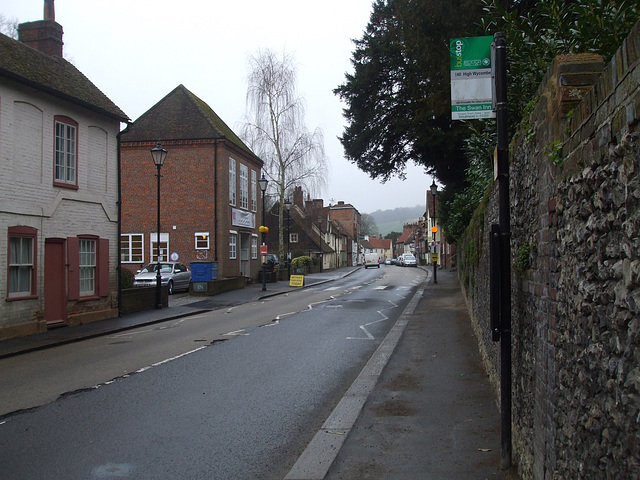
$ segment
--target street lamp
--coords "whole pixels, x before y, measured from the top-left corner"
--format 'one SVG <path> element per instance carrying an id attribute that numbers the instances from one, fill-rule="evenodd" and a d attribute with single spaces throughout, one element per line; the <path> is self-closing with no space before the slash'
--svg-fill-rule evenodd
<path id="1" fill-rule="evenodd" d="M 433 236 L 434 253 L 437 253 L 436 241 L 436 237 L 437 227 L 435 224 L 436 214 L 436 200 L 437 186 L 433 178 L 433 182 L 430 188 L 431 194 L 432 192 L 433 202 L 434 224 L 432 228 Z M 435 254 L 432 259 L 433 261 L 433 268 L 434 284 L 437 284 L 437 262 Z"/>
<path id="2" fill-rule="evenodd" d="M 264 225 L 265 221 L 265 193 L 267 188 L 268 182 L 263 173 L 259 181 L 259 186 L 262 193 L 262 221 L 263 225 L 259 229 L 262 235 L 262 246 L 265 247 L 266 245 L 266 233 L 268 232 L 268 228 Z M 266 256 L 267 255 L 263 256 L 262 273 L 262 281 L 263 279 L 262 291 L 266 291 Z"/>
<path id="3" fill-rule="evenodd" d="M 161 176 L 160 172 L 167 155 L 167 150 L 163 149 L 160 141 L 158 141 L 156 146 L 151 151 L 153 161 L 157 168 L 157 260 L 156 283 L 156 309 L 162 309 L 161 275 L 160 268 L 161 270 L 160 257 L 160 233 L 161 229 L 160 224 L 160 180 Z"/>
<path id="4" fill-rule="evenodd" d="M 287 198 L 284 203 L 285 208 L 287 213 L 287 260 L 288 278 L 290 278 L 290 266 L 291 262 L 290 247 L 290 215 L 291 201 Z"/>

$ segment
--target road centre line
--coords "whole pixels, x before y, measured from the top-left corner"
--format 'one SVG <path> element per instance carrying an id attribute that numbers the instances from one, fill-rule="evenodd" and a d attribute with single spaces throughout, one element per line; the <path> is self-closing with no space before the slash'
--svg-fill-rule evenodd
<path id="1" fill-rule="evenodd" d="M 156 367 L 180 358 L 194 353 L 208 347 L 202 346 L 198 348 L 178 355 L 155 363 L 149 366 L 136 370 L 136 373 L 141 373 L 146 371 L 154 367 Z"/>
<path id="2" fill-rule="evenodd" d="M 239 330 L 238 330 L 230 332 L 223 334 L 223 336 L 235 336 L 246 335 L 250 335 L 247 333 L 242 333 L 246 331 L 245 329 L 241 329 Z"/>

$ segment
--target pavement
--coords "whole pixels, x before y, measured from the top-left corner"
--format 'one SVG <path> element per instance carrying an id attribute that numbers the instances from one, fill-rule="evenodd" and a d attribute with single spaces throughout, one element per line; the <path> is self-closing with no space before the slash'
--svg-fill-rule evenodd
<path id="1" fill-rule="evenodd" d="M 505 472 L 500 470 L 500 418 L 495 393 L 484 370 L 467 310 L 455 273 L 442 270 L 437 273 L 437 284 L 433 284 L 431 269 L 425 269 L 428 276 L 361 374 L 286 477 L 290 480 L 410 480 L 414 479 L 447 480 L 519 479 L 514 470 Z M 208 297 L 170 296 L 168 308 L 134 313 L 121 317 L 79 326 L 56 328 L 43 333 L 0 341 L 0 358 L 5 358 L 182 317 L 275 296 L 298 288 L 281 281 L 267 284 L 264 292 L 261 284 L 251 284 L 243 289 Z M 305 288 L 333 281 L 353 273 L 361 267 L 349 267 L 305 276 Z"/>

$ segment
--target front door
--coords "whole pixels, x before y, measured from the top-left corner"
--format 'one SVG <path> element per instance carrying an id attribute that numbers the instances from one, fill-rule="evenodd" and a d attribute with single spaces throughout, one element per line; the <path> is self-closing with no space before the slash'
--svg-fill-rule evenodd
<path id="1" fill-rule="evenodd" d="M 62 239 L 45 239 L 45 253 L 44 304 L 44 315 L 47 326 L 66 322 L 66 293 L 65 262 L 65 241 Z"/>
<path id="2" fill-rule="evenodd" d="M 244 234 L 240 234 L 240 257 L 241 263 L 240 267 L 241 271 L 241 275 L 245 277 L 250 277 L 250 239 L 250 235 Z"/>

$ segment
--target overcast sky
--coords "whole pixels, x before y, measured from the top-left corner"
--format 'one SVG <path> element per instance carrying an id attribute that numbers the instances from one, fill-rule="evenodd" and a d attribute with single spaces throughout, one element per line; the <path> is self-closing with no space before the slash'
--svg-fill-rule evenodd
<path id="1" fill-rule="evenodd" d="M 345 72 L 352 71 L 350 61 L 354 46 L 352 40 L 361 38 L 370 16 L 372 0 L 237 0 L 233 1 L 207 0 L 55 0 L 56 21 L 63 26 L 64 55 L 134 121 L 177 86 L 182 84 L 205 102 L 237 133 L 245 111 L 249 55 L 268 48 L 278 53 L 285 51 L 293 55 L 297 64 L 298 92 L 306 101 L 305 124 L 310 131 L 318 127 L 323 131 L 330 175 L 327 189 L 321 195 L 326 204 L 342 200 L 355 206 L 361 213 L 425 204 L 425 195 L 431 181 L 422 168 L 412 165 L 406 170 L 407 180 L 394 179 L 384 184 L 370 178 L 345 159 L 342 146 L 337 138 L 344 131 L 343 104 L 331 91 L 345 81 Z M 25 22 L 43 19 L 44 0 L 3 0 L 0 12 L 7 18 Z"/>

